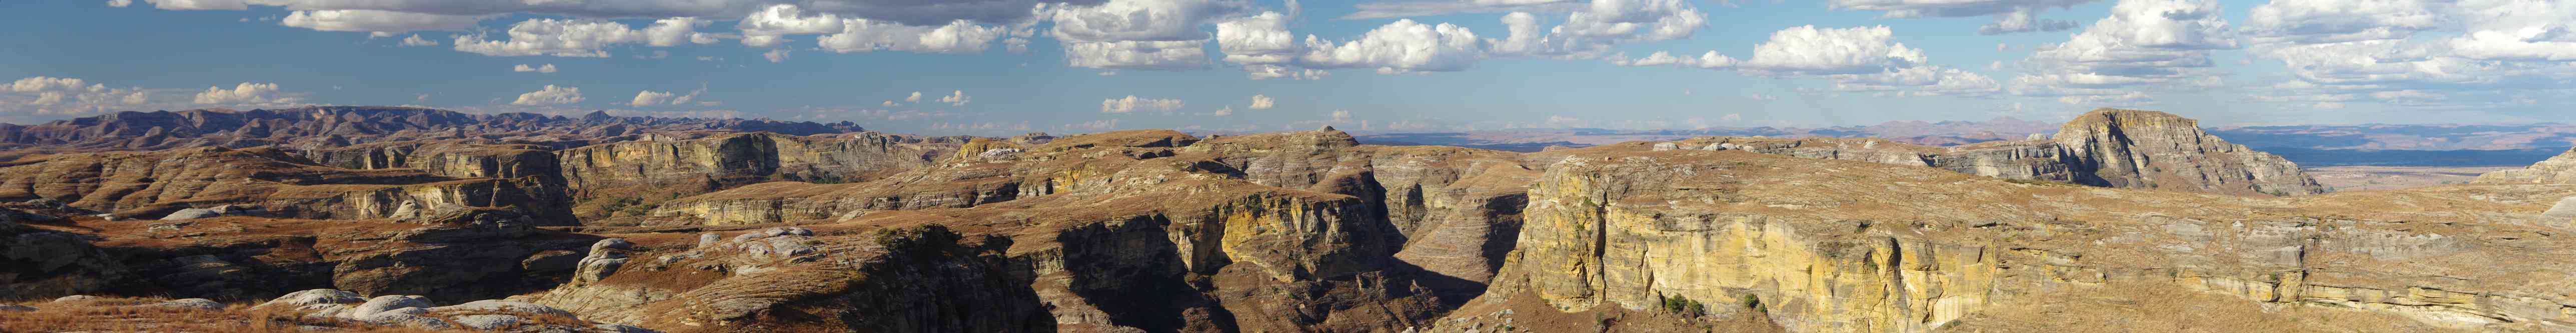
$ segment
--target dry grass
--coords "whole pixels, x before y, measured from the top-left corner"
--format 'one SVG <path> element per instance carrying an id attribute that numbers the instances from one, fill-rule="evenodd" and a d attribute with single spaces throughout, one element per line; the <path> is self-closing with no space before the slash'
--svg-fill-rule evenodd
<path id="1" fill-rule="evenodd" d="M 20 305 L 38 307 L 38 311 L 0 314 L 0 331 L 19 332 L 107 331 L 124 332 L 295 332 L 307 327 L 325 327 L 350 332 L 381 332 L 404 333 L 433 331 L 407 328 L 381 327 L 332 319 L 304 318 L 297 314 L 279 309 L 252 309 L 250 304 L 238 303 L 216 310 L 185 309 L 147 306 L 164 300 L 147 298 L 103 298 L 92 301 L 60 303 L 54 302 L 27 302 Z"/>
<path id="2" fill-rule="evenodd" d="M 2260 302 L 2222 294 L 2194 291 L 2168 284 L 2146 283 L 2104 287 L 2075 287 L 2006 305 L 1988 307 L 1939 329 L 1948 332 L 2456 332 L 2468 330 L 2437 327 L 2396 315 L 2363 310 Z"/>

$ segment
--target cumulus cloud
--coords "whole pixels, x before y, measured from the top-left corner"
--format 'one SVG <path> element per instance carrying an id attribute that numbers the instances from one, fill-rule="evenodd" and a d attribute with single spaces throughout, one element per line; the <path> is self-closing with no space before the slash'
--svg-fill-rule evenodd
<path id="1" fill-rule="evenodd" d="M 193 97 L 196 104 L 218 104 L 231 105 L 285 103 L 293 103 L 293 98 L 279 98 L 278 85 L 269 83 L 258 83 L 244 82 L 236 85 L 233 89 L 227 90 L 220 87 L 210 87 Z"/>
<path id="2" fill-rule="evenodd" d="M 1327 115 L 1331 122 L 1340 123 L 1349 121 L 1354 118 L 1349 110 L 1337 110 L 1327 114 Z"/>
<path id="3" fill-rule="evenodd" d="M 526 64 L 519 64 L 514 66 L 513 72 L 529 72 L 552 73 L 557 72 L 555 65 L 549 64 L 545 64 L 541 66 L 537 66 L 533 67 Z"/>
<path id="4" fill-rule="evenodd" d="M 936 53 L 981 53 L 1008 31 L 1005 27 L 980 25 L 964 20 L 949 21 L 939 25 L 919 26 L 893 21 L 881 21 L 862 18 L 846 18 L 829 12 L 809 12 L 793 4 L 779 4 L 766 7 L 745 17 L 736 24 L 744 35 L 743 44 L 754 47 L 772 47 L 785 42 L 790 35 L 823 35 L 816 42 L 821 49 L 838 53 L 889 51 Z"/>
<path id="5" fill-rule="evenodd" d="M 2034 67 L 2014 79 L 2013 93 L 2028 96 L 2100 96 L 2134 102 L 2137 87 L 2155 85 L 2207 86 L 2216 85 L 2217 76 L 2198 73 L 2198 69 L 2213 66 L 2209 56 L 2211 50 L 2240 48 L 2236 34 L 2220 16 L 2218 4 L 2209 0 L 2123 0 L 2114 5 L 2111 16 L 2103 19 L 2062 43 L 2043 46 L 2021 63 Z M 2087 100 L 2062 98 L 2061 101 Z"/>
<path id="6" fill-rule="evenodd" d="M 2252 8 L 2247 16 L 2245 29 L 2249 36 L 2269 42 L 2316 43 L 2395 39 L 2402 39 L 2415 32 L 2434 29 L 2450 23 L 2453 18 L 2444 14 L 2446 1 L 2426 0 L 2275 0 Z"/>
<path id="7" fill-rule="evenodd" d="M 1541 31 L 1538 16 L 1524 12 L 1508 14 L 1501 18 L 1508 34 L 1505 39 L 1491 40 L 1494 53 L 1504 55 L 1529 55 L 1592 58 L 1606 53 L 1617 44 L 1634 42 L 1671 40 L 1687 38 L 1706 25 L 1706 14 L 1685 0 L 1604 0 L 1592 2 L 1580 10 L 1570 13 L 1561 25 Z"/>
<path id="8" fill-rule="evenodd" d="M 522 94 L 510 104 L 516 105 L 537 106 L 571 104 L 580 102 L 584 100 L 578 87 L 547 85 L 537 91 Z"/>
<path id="9" fill-rule="evenodd" d="M 963 106 L 970 102 L 970 97 L 962 93 L 962 90 L 955 90 L 951 95 L 940 97 L 939 102 L 948 103 L 953 106 Z"/>
<path id="10" fill-rule="evenodd" d="M 787 49 L 774 49 L 763 53 L 763 57 L 767 60 L 773 63 L 779 63 L 789 59 L 791 55 L 791 51 Z"/>
<path id="11" fill-rule="evenodd" d="M 639 92 L 628 104 L 632 106 L 679 105 L 691 104 L 699 94 L 704 92 L 706 88 L 702 88 L 685 94 L 679 94 L 646 90 Z M 575 102 L 579 101 L 577 96 Z"/>
<path id="12" fill-rule="evenodd" d="M 1184 101 L 1177 99 L 1156 99 L 1142 98 L 1132 95 L 1123 98 L 1107 99 L 1102 102 L 1101 113 L 1130 113 L 1141 109 L 1151 111 L 1168 112 L 1180 109 L 1185 105 Z"/>
<path id="13" fill-rule="evenodd" d="M 242 0 L 144 0 L 147 2 L 153 4 L 155 8 L 166 10 L 244 10 L 248 8 L 246 3 Z"/>
<path id="14" fill-rule="evenodd" d="M 1248 109 L 1258 110 L 1269 109 L 1275 107 L 1275 99 L 1264 95 L 1254 95 L 1251 99 Z"/>
<path id="15" fill-rule="evenodd" d="M 399 42 L 399 46 L 406 47 L 431 46 L 437 46 L 441 44 L 436 41 L 425 39 L 418 35 L 414 34 L 408 36 Z"/>
<path id="16" fill-rule="evenodd" d="M 35 76 L 14 81 L 10 86 L 10 91 L 19 92 L 75 91 L 82 90 L 94 90 L 105 89 L 103 84 L 93 84 L 79 78 L 61 78 L 42 76 Z"/>
<path id="17" fill-rule="evenodd" d="M 1380 19 L 1470 13 L 1531 12 L 1563 12 L 1575 10 L 1584 6 L 1580 1 L 1572 0 L 1434 0 L 1432 1 L 1398 1 L 1372 2 L 1355 4 L 1356 11 L 1341 17 L 1346 20 Z"/>
<path id="18" fill-rule="evenodd" d="M 279 21 L 281 25 L 322 31 L 396 33 L 424 30 L 463 30 L 475 27 L 481 18 L 477 16 L 428 14 L 377 10 L 313 10 L 309 11 L 295 11 Z"/>
<path id="19" fill-rule="evenodd" d="M 1113 69 L 1179 70 L 1205 68 L 1208 64 L 1204 46 L 1211 36 L 1203 30 L 1205 25 L 1213 24 L 1250 10 L 1252 5 L 1243 0 L 1112 0 L 1096 5 L 1055 7 L 1048 13 L 1054 24 L 1047 34 L 1064 44 L 1068 66 Z"/>
<path id="20" fill-rule="evenodd" d="M 130 6 L 132 4 L 132 0 L 110 0 L 105 3 L 111 7 L 116 7 L 121 8 Z"/>
<path id="21" fill-rule="evenodd" d="M 563 20 L 540 18 L 516 23 L 507 32 L 508 40 L 487 40 L 480 34 L 458 35 L 454 41 L 454 50 L 491 56 L 551 56 L 574 57 L 606 57 L 610 54 L 602 48 L 615 44 L 640 42 L 645 35 L 622 24 L 605 20 L 585 19 L 573 19 Z"/>
<path id="22" fill-rule="evenodd" d="M 1365 33 L 1358 39 L 1338 44 L 1309 35 L 1305 42 L 1309 51 L 1299 58 L 1300 64 L 1314 68 L 1377 68 L 1380 73 L 1439 71 L 1458 71 L 1468 68 L 1485 57 L 1484 49 L 1473 32 L 1467 28 L 1449 24 L 1428 25 L 1405 19 L 1390 23 Z"/>
<path id="23" fill-rule="evenodd" d="M 1204 41 L 1198 40 L 1183 41 L 1117 41 L 1095 42 L 1071 42 L 1064 45 L 1068 66 L 1078 67 L 1112 69 L 1181 70 L 1206 68 L 1208 59 L 1204 51 Z"/>
<path id="24" fill-rule="evenodd" d="M 707 20 L 689 17 L 679 17 L 659 20 L 641 31 L 647 45 L 664 47 L 688 44 L 711 44 L 719 41 L 719 35 L 710 33 L 696 32 L 695 29 L 710 24 Z"/>
<path id="25" fill-rule="evenodd" d="M 985 52 L 994 40 L 1006 32 L 1005 28 L 972 24 L 966 21 L 955 21 L 943 26 L 929 27 L 873 22 L 862 19 L 854 19 L 843 24 L 841 32 L 821 37 L 817 44 L 823 49 L 839 53 L 890 51 L 972 54 Z"/>
<path id="26" fill-rule="evenodd" d="M 1996 21 L 1980 27 L 1979 32 L 1985 34 L 2066 30 L 2077 26 L 2075 22 L 2043 19 L 2037 17 L 2040 11 L 2053 8 L 2061 9 L 2095 1 L 2091 0 L 1828 0 L 1828 6 L 1838 9 L 1873 11 L 1881 11 L 1884 18 L 1953 17 L 1993 16 Z"/>
<path id="27" fill-rule="evenodd" d="M 1065 6 L 1057 8 L 1050 14 L 1055 24 L 1050 32 L 1054 37 L 1072 42 L 1206 40 L 1209 36 L 1201 28 L 1219 19 L 1250 10 L 1249 2 L 1238 0 L 1111 0 L 1094 6 Z"/>
<path id="28" fill-rule="evenodd" d="M 917 91 L 912 93 L 903 100 L 907 103 L 919 103 L 923 98 L 923 93 Z"/>
<path id="29" fill-rule="evenodd" d="M 1818 78 L 1832 82 L 1832 90 L 1850 92 L 1878 92 L 1917 96 L 1933 95 L 1982 96 L 1998 91 L 2002 85 L 1981 74 L 1956 69 L 1930 65 L 1923 51 L 1895 41 L 1893 30 L 1884 26 L 1841 28 L 1817 28 L 1813 26 L 1799 26 L 1776 31 L 1766 42 L 1755 45 L 1751 57 L 1741 60 L 1710 51 L 1696 57 L 1675 56 L 1665 52 L 1656 52 L 1642 58 L 1610 57 L 1610 63 L 1627 66 L 1670 66 L 1730 70 L 1752 75 L 1786 78 Z"/>

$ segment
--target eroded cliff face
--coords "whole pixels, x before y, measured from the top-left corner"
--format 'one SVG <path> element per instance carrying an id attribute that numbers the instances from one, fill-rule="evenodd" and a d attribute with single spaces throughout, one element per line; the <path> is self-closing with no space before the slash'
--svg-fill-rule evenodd
<path id="1" fill-rule="evenodd" d="M 789 180 L 839 183 L 871 180 L 889 173 L 923 166 L 949 152 L 948 145 L 874 133 L 857 133 L 828 136 L 794 136 L 766 133 L 744 133 L 699 139 L 635 141 L 574 148 L 556 152 L 572 197 L 583 202 L 574 212 L 583 217 L 631 216 L 644 215 L 661 201 L 766 181 Z"/>
<path id="2" fill-rule="evenodd" d="M 2162 112 L 2105 108 L 2095 110 L 2067 123 L 2055 136 L 2044 140 L 2000 141 L 1949 147 L 1931 147 L 1871 138 L 1822 138 L 1714 137 L 1677 141 L 1660 149 L 1739 150 L 1807 158 L 1849 160 L 1912 166 L 1927 166 L 1982 176 L 2072 183 L 2102 187 L 2156 189 L 2225 194 L 2302 195 L 2323 193 L 2325 188 L 2284 158 L 2228 143 L 2199 129 L 2196 121 Z"/>
<path id="3" fill-rule="evenodd" d="M 2086 171 L 2077 173 L 2074 183 L 2109 187 L 2167 189 L 2213 193 L 2291 195 L 2324 193 L 2323 187 L 2299 170 L 2297 165 L 2277 156 L 2226 142 L 2203 131 L 2194 120 L 2163 112 L 2113 109 L 2099 109 L 2071 121 L 2052 138 L 2065 152 L 2073 169 Z"/>
<path id="4" fill-rule="evenodd" d="M 446 177 L 405 169 L 353 170 L 325 167 L 277 150 L 259 149 L 190 148 L 155 152 L 118 152 L 61 154 L 18 159 L 0 170 L 0 198 L 11 200 L 45 199 L 63 202 L 72 207 L 109 213 L 122 218 L 157 219 L 180 209 L 234 204 L 258 207 L 262 216 L 319 219 L 400 219 L 424 217 L 457 210 L 484 207 L 508 208 L 544 218 L 547 225 L 570 225 L 578 223 L 559 212 L 567 203 L 551 195 L 552 189 L 536 176 L 512 179 Z"/>
<path id="5" fill-rule="evenodd" d="M 1761 312 L 1792 331 L 1931 331 L 2001 305 L 2042 302 L 2052 291 L 2100 287 L 2173 286 L 2263 302 L 2363 309 L 2446 327 L 2473 329 L 2569 329 L 2570 290 L 2549 265 L 2481 268 L 2501 263 L 2552 262 L 2569 249 L 2551 238 L 2571 223 L 2537 214 L 2576 189 L 2562 186 L 2462 187 L 2403 192 L 2342 194 L 2295 200 L 2122 191 L 2058 185 L 2015 184 L 1924 169 L 1851 162 L 1799 160 L 1745 153 L 1681 150 L 1657 152 L 1631 148 L 1574 153 L 1552 166 L 1533 189 L 1520 242 L 1486 300 L 1500 303 L 1523 291 L 1568 312 L 1604 305 L 1647 311 L 1672 298 L 1703 302 L 1725 310 Z M 2372 202 L 2410 202 L 2402 208 Z"/>

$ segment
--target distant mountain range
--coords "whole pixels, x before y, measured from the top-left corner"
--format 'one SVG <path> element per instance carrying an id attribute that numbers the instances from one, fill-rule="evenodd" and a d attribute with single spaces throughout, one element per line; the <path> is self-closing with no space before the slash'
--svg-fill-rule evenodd
<path id="1" fill-rule="evenodd" d="M 2206 130 L 2231 142 L 2277 154 L 2306 166 L 2380 165 L 2385 166 L 2488 166 L 2525 165 L 2551 157 L 2576 145 L 2576 125 L 2552 123 L 2505 125 L 2395 125 L 2383 124 L 2214 127 Z M 1523 129 L 1428 133 L 1374 133 L 1357 136 L 1364 143 L 1391 145 L 1441 145 L 1523 152 L 1541 151 L 1551 147 L 1581 147 L 1631 141 L 1661 141 L 1707 136 L 1833 137 L 1875 137 L 1922 145 L 1949 146 L 2050 135 L 2059 130 L 2055 124 L 2009 118 L 1981 121 L 1894 121 L 1876 125 L 1815 128 L 1769 127 L 1713 128 L 1682 130 L 1542 129 Z"/>

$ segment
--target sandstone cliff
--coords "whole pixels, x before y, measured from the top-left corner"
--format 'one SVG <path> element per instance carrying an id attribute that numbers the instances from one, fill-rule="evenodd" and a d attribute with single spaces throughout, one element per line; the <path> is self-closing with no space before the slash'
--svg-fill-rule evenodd
<path id="1" fill-rule="evenodd" d="M 648 140 L 596 145 L 563 150 L 555 153 L 572 198 L 584 201 L 575 210 L 577 215 L 594 218 L 612 216 L 631 209 L 625 216 L 641 215 L 664 200 L 762 182 L 782 180 L 837 183 L 870 180 L 891 173 L 923 166 L 951 151 L 952 144 L 865 132 L 830 136 L 794 136 L 770 133 L 745 133 L 686 140 Z"/>
<path id="2" fill-rule="evenodd" d="M 1871 138 L 1827 138 L 1709 137 L 1678 141 L 1662 149 L 1736 150 L 1810 158 L 1852 160 L 1911 166 L 1927 166 L 1983 176 L 2062 182 L 2105 187 L 2158 189 L 2225 194 L 2303 195 L 2323 193 L 2325 188 L 2286 159 L 2226 142 L 2201 130 L 2195 121 L 2159 111 L 2097 109 L 2069 122 L 2053 137 L 2045 140 L 2001 141 L 1950 147 L 1931 147 Z"/>
<path id="3" fill-rule="evenodd" d="M 0 168 L 0 200 L 56 200 L 78 208 L 111 213 L 120 218 L 157 219 L 180 209 L 235 204 L 259 206 L 263 215 L 276 217 L 360 219 L 427 217 L 444 212 L 480 207 L 506 207 L 546 219 L 540 223 L 552 225 L 576 225 L 562 210 L 566 203 L 547 194 L 552 190 L 535 178 L 509 179 L 444 177 L 405 169 L 352 170 L 313 165 L 310 161 L 275 150 L 263 149 L 240 150 L 206 147 L 153 152 L 118 152 L 61 154 L 22 158 Z"/>
<path id="4" fill-rule="evenodd" d="M 1955 323 L 1981 320 L 1996 305 L 2042 302 L 2059 289 L 2176 287 L 2257 301 L 2371 310 L 2441 326 L 2470 329 L 2567 329 L 2576 301 L 2550 265 L 2495 265 L 2561 261 L 2559 251 L 2572 251 L 2551 238 L 2572 221 L 2537 214 L 2576 191 L 2566 186 L 2458 187 L 2384 193 L 2351 193 L 2296 200 L 2125 191 L 2070 186 L 2018 184 L 1916 168 L 1838 161 L 1801 160 L 1738 152 L 1662 151 L 1633 145 L 1574 150 L 1552 166 L 1532 191 L 1519 244 L 1486 300 L 1501 303 L 1523 294 L 1571 312 L 1606 305 L 1645 311 L 1673 298 L 1721 305 L 1722 311 L 1758 311 L 1794 331 L 1928 331 Z"/>

